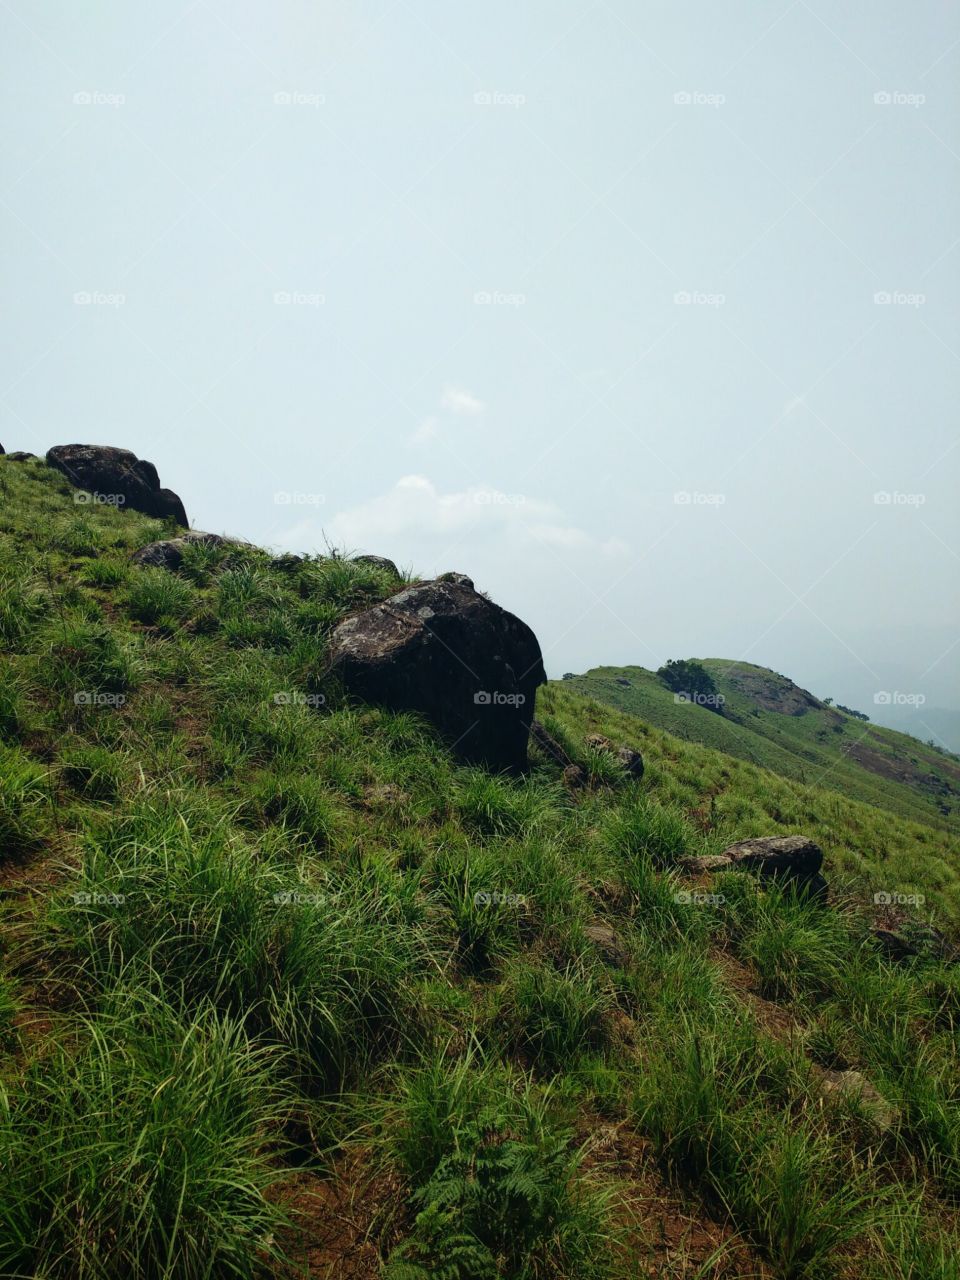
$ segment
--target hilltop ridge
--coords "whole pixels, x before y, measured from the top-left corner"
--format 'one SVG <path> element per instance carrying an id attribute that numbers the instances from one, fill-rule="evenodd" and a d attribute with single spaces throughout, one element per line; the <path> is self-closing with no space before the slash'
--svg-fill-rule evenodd
<path id="1" fill-rule="evenodd" d="M 565 681 L 568 686 L 687 740 L 702 744 L 765 767 L 779 775 L 828 788 L 906 817 L 955 831 L 960 829 L 960 757 L 905 734 L 870 722 L 814 696 L 780 673 L 749 663 L 719 659 L 696 659 L 710 674 L 720 695 L 722 714 L 679 698 L 651 671 L 638 666 L 598 667 Z"/>
<path id="2" fill-rule="evenodd" d="M 501 705 L 512 726 L 536 724 L 526 761 L 512 775 L 460 757 L 434 700 L 409 710 L 416 683 L 368 698 L 330 663 L 347 619 L 377 663 L 399 648 L 415 671 L 447 680 L 428 626 L 437 599 L 383 557 L 281 556 L 116 504 L 77 501 L 78 490 L 41 459 L 0 460 L 0 1275 L 208 1280 L 211 1275 L 471 1280 L 637 1280 L 638 1276 L 741 1280 L 955 1280 L 960 1129 L 956 1108 L 960 851 L 951 831 L 680 736 L 563 681 L 537 687 L 539 645 L 509 621 L 479 656 L 494 687 L 451 684 L 474 716 Z M 728 730 L 758 696 L 797 710 L 801 695 L 742 671 L 728 686 L 731 716 L 674 704 Z M 479 608 L 471 580 L 452 574 L 444 602 Z M 842 714 L 817 705 L 797 714 L 758 710 L 794 727 Z M 637 669 L 614 689 L 651 693 Z"/>

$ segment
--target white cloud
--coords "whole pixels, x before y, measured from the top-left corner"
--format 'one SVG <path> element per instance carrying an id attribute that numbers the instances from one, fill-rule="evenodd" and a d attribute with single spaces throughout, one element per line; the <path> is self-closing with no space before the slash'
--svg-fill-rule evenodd
<path id="1" fill-rule="evenodd" d="M 476 416 L 483 412 L 486 406 L 480 399 L 465 389 L 448 385 L 444 389 L 441 399 L 441 407 L 455 414 L 470 416 Z"/>
<path id="2" fill-rule="evenodd" d="M 402 559 L 428 542 L 469 534 L 470 541 L 505 536 L 514 547 L 518 539 L 564 551 L 572 550 L 606 556 L 623 554 L 628 548 L 617 539 L 600 541 L 582 529 L 563 524 L 560 512 L 552 505 L 527 495 L 474 485 L 460 492 L 442 493 L 423 475 L 412 474 L 402 477 L 392 489 L 353 508 L 336 513 L 326 526 L 333 543 L 346 547 L 377 548 L 381 554 L 397 553 Z"/>
<path id="3" fill-rule="evenodd" d="M 422 444 L 434 439 L 439 435 L 439 425 L 437 417 L 431 416 L 423 420 L 414 433 L 412 439 L 414 443 Z"/>

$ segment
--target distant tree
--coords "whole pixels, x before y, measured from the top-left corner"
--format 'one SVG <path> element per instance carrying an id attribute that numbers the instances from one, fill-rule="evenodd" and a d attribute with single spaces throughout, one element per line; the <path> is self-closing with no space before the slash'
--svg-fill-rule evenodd
<path id="1" fill-rule="evenodd" d="M 864 713 L 837 703 L 836 708 L 842 712 L 850 716 L 859 720 L 869 722 L 869 716 Z"/>
<path id="2" fill-rule="evenodd" d="M 830 707 L 833 705 L 834 701 L 833 697 L 827 697 L 822 700 L 825 706 Z"/>
<path id="3" fill-rule="evenodd" d="M 722 699 L 719 695 L 715 683 L 707 670 L 698 661 L 678 659 L 670 660 L 656 672 L 658 676 L 664 684 L 676 694 L 682 695 L 689 700 L 716 712 L 722 712 Z"/>
<path id="4" fill-rule="evenodd" d="M 575 678 L 575 673 L 568 672 L 563 674 L 562 679 L 566 681 L 567 680 L 571 680 Z"/>

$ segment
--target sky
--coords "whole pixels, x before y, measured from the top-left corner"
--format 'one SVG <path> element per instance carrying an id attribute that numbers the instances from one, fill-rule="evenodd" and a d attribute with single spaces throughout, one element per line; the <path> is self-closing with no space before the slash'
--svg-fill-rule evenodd
<path id="1" fill-rule="evenodd" d="M 958 435 L 960 376 L 960 11 L 946 3 L 573 0 L 273 0 L 173 0 L 167 5 L 1 1 L 4 115 L 0 177 L 4 331 L 0 349 L 0 439 L 8 451 L 74 442 L 120 444 L 157 463 L 163 483 L 181 493 L 193 525 L 284 550 L 383 554 L 424 576 L 455 568 L 535 628 L 550 676 L 608 663 L 656 666 L 672 656 L 728 657 L 764 664 L 879 719 L 902 698 L 960 709 Z"/>

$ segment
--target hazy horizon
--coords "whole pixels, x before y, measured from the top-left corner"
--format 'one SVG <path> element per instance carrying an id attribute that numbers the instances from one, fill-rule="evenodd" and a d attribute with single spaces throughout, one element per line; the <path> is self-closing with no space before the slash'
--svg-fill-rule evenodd
<path id="1" fill-rule="evenodd" d="M 199 0 L 169 9 L 83 12 L 58 1 L 40 10 L 17 4 L 0 8 L 8 117 L 0 183 L 7 303 L 0 386 L 0 440 L 9 452 L 76 441 L 122 445 L 153 461 L 196 525 L 291 551 L 338 546 L 386 555 L 424 575 L 457 568 L 535 628 L 551 677 L 604 664 L 657 666 L 672 656 L 722 657 L 767 665 L 884 723 L 897 695 L 958 712 L 958 277 L 960 16 L 937 4 L 820 7 L 803 2 L 631 6 L 623 0 L 450 7 L 438 1 L 256 5 Z"/>

